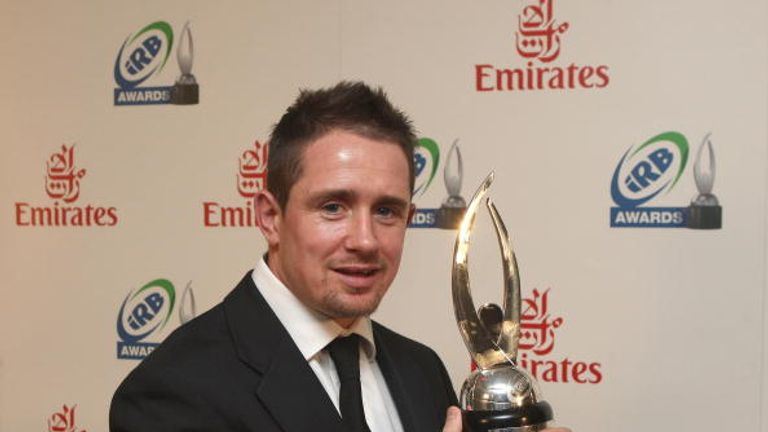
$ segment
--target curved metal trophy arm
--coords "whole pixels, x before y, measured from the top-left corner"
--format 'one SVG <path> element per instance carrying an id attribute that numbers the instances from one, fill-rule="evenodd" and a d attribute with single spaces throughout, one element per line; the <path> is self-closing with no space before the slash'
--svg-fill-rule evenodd
<path id="1" fill-rule="evenodd" d="M 519 273 L 516 259 L 507 230 L 493 202 L 488 198 L 486 203 L 493 222 L 502 257 L 504 282 L 503 305 L 503 314 L 497 346 L 506 354 L 507 359 L 515 363 L 517 362 L 518 345 L 520 336 L 521 308 L 521 290 Z"/>
<path id="2" fill-rule="evenodd" d="M 517 352 L 517 343 L 519 339 L 519 325 L 520 305 L 519 282 L 516 262 L 508 238 L 507 232 L 494 205 L 490 201 L 486 203 L 493 219 L 504 262 L 504 303 L 502 323 L 498 336 L 492 333 L 480 319 L 471 296 L 468 268 L 468 254 L 471 234 L 480 204 L 487 193 L 494 178 L 492 171 L 477 190 L 469 204 L 459 229 L 455 245 L 452 276 L 452 289 L 455 315 L 460 332 L 472 358 L 482 370 L 501 364 L 513 362 Z"/>

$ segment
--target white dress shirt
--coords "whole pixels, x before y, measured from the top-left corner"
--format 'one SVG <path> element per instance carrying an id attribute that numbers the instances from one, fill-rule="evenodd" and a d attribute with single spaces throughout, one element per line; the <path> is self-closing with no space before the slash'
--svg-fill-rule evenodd
<path id="1" fill-rule="evenodd" d="M 402 432 L 403 428 L 395 405 L 384 378 L 376 361 L 376 350 L 371 323 L 368 317 L 360 318 L 348 329 L 339 326 L 335 321 L 312 310 L 303 304 L 272 272 L 262 257 L 252 273 L 253 280 L 266 301 L 288 332 L 329 396 L 338 412 L 340 384 L 335 366 L 330 356 L 324 348 L 338 336 L 345 336 L 353 333 L 361 336 L 360 374 L 362 398 L 366 421 L 372 432 Z"/>

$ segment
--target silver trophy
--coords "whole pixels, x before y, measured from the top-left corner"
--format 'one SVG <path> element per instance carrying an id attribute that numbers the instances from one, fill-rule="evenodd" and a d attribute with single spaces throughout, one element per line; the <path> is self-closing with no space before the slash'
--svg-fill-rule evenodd
<path id="1" fill-rule="evenodd" d="M 692 200 L 688 210 L 688 227 L 695 229 L 719 229 L 722 225 L 722 209 L 717 198 L 712 192 L 715 176 L 715 158 L 710 137 L 711 134 L 707 134 L 704 138 L 699 148 L 694 166 L 694 179 L 699 194 Z"/>
<path id="2" fill-rule="evenodd" d="M 186 105 L 197 104 L 199 101 L 199 86 L 194 76 L 191 72 L 194 56 L 193 42 L 189 22 L 187 22 L 183 28 L 181 33 L 177 50 L 177 59 L 181 73 L 171 90 L 171 103 L 179 105 Z"/>
<path id="3" fill-rule="evenodd" d="M 463 411 L 464 430 L 471 432 L 532 432 L 542 430 L 553 417 L 552 409 L 548 403 L 540 399 L 538 387 L 534 379 L 524 370 L 517 366 L 517 354 L 520 335 L 521 301 L 520 280 L 516 260 L 507 231 L 492 200 L 485 198 L 495 175 L 491 172 L 483 182 L 471 200 L 459 228 L 454 249 L 452 272 L 452 288 L 455 316 L 462 337 L 477 368 L 463 384 L 460 395 L 460 405 Z M 489 210 L 495 229 L 502 256 L 504 280 L 503 305 L 487 304 L 476 310 L 471 294 L 468 270 L 468 257 L 470 238 L 478 210 L 483 200 Z"/>
<path id="4" fill-rule="evenodd" d="M 438 210 L 437 223 L 437 227 L 445 229 L 456 229 L 459 225 L 466 209 L 466 202 L 461 195 L 461 189 L 463 177 L 463 162 L 460 150 L 458 146 L 458 139 L 456 139 L 450 148 L 443 172 L 444 176 L 444 181 L 448 196 L 443 202 Z"/>

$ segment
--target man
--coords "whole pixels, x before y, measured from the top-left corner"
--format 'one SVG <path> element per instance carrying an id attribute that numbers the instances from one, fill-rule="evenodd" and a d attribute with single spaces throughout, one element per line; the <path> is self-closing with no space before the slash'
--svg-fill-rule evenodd
<path id="1" fill-rule="evenodd" d="M 268 245 L 268 253 L 220 304 L 176 331 L 129 375 L 114 394 L 110 414 L 111 431 L 437 431 L 461 431 L 461 421 L 454 392 L 443 364 L 432 350 L 393 332 L 369 319 L 394 279 L 399 266 L 407 223 L 414 209 L 410 200 L 414 182 L 413 149 L 415 137 L 407 117 L 391 105 L 381 90 L 375 91 L 360 83 L 342 83 L 330 89 L 303 92 L 274 128 L 270 141 L 267 187 L 254 201 L 257 220 Z"/>

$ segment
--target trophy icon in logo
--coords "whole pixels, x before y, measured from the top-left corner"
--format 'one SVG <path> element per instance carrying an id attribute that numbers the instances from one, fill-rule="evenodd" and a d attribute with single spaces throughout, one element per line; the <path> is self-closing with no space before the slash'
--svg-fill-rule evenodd
<path id="1" fill-rule="evenodd" d="M 688 227 L 695 229 L 720 229 L 722 226 L 722 209 L 717 198 L 712 192 L 715 176 L 715 158 L 710 137 L 711 133 L 705 136 L 698 150 L 696 159 L 693 170 L 695 183 L 699 194 L 692 200 L 688 210 Z"/>
<path id="2" fill-rule="evenodd" d="M 197 104 L 199 100 L 199 87 L 193 74 L 191 73 L 193 61 L 193 42 L 190 29 L 189 22 L 187 22 L 182 30 L 177 51 L 177 59 L 181 73 L 177 79 L 171 90 L 171 103 L 178 105 L 186 105 Z"/>
<path id="3" fill-rule="evenodd" d="M 467 208 L 466 202 L 462 196 L 460 195 L 463 177 L 463 163 L 461 153 L 458 146 L 458 139 L 455 139 L 451 147 L 444 168 L 444 182 L 449 196 L 442 203 L 437 216 L 437 227 L 445 229 L 457 229 Z"/>
<path id="4" fill-rule="evenodd" d="M 460 406 L 463 412 L 464 430 L 470 432 L 533 432 L 542 430 L 553 417 L 552 407 L 541 399 L 535 380 L 523 369 L 517 366 L 517 356 L 521 331 L 521 296 L 520 281 L 516 258 L 506 229 L 493 202 L 485 197 L 493 180 L 492 172 L 486 178 L 471 200 L 459 228 L 454 248 L 452 271 L 452 291 L 455 316 L 460 332 L 471 357 L 478 368 L 465 380 L 460 393 Z M 471 294 L 468 270 L 468 255 L 471 235 L 479 208 L 483 201 L 489 211 L 495 230 L 502 257 L 504 282 L 502 307 L 489 303 L 476 311 Z"/>
<path id="5" fill-rule="evenodd" d="M 181 324 L 184 324 L 192 320 L 196 315 L 196 304 L 194 294 L 191 287 L 192 281 L 189 281 L 186 286 L 184 291 L 182 295 L 181 301 L 179 305 L 179 319 Z"/>

